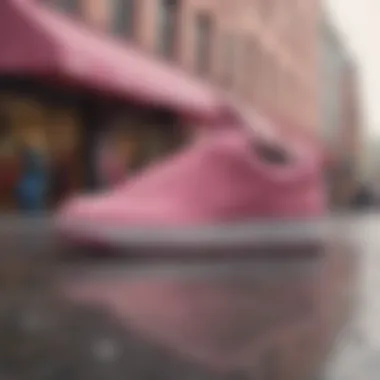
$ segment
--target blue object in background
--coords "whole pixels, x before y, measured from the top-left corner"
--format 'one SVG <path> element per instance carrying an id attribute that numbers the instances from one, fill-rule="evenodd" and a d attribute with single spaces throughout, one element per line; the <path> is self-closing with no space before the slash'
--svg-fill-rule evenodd
<path id="1" fill-rule="evenodd" d="M 24 212 L 31 212 L 33 213 L 43 211 L 45 207 L 48 183 L 47 163 L 44 154 L 35 149 L 27 148 L 22 155 L 22 175 L 16 189 L 16 195 L 20 209 Z"/>

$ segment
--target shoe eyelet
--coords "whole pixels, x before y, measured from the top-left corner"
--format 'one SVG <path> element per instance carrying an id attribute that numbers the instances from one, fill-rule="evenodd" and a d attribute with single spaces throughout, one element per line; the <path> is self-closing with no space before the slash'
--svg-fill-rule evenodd
<path id="1" fill-rule="evenodd" d="M 278 145 L 273 144 L 264 142 L 254 142 L 253 148 L 257 157 L 267 164 L 279 166 L 283 166 L 288 165 L 291 161 L 291 156 L 288 151 L 284 148 Z"/>

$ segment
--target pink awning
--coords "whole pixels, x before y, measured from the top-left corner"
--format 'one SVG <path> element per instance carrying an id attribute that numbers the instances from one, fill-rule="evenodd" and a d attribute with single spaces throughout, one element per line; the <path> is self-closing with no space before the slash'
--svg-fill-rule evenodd
<path id="1" fill-rule="evenodd" d="M 156 60 L 126 44 L 91 30 L 83 24 L 58 13 L 32 0 L 0 0 L 0 74 L 23 74 L 48 77 L 52 76 L 70 81 L 82 86 L 108 92 L 112 94 L 154 105 L 168 107 L 190 115 L 212 117 L 219 113 L 219 99 L 212 88 L 172 65 Z"/>

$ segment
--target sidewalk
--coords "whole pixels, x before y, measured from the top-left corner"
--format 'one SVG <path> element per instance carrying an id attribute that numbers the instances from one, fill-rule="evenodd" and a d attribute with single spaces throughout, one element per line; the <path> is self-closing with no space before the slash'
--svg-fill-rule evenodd
<path id="1" fill-rule="evenodd" d="M 358 222 L 352 226 L 352 232 L 355 233 L 355 239 L 358 245 L 362 265 L 360 273 L 360 298 L 357 313 L 354 317 L 353 323 L 338 346 L 337 353 L 333 358 L 332 362 L 328 364 L 326 380 L 376 380 L 380 379 L 380 216 L 373 214 L 366 216 L 361 216 Z"/>

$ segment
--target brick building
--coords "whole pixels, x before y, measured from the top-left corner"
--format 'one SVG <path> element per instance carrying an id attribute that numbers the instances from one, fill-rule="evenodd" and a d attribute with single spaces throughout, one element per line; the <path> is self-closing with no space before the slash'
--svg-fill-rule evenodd
<path id="1" fill-rule="evenodd" d="M 342 84 L 342 89 L 343 113 L 344 123 L 342 139 L 342 151 L 350 162 L 353 170 L 356 172 L 359 168 L 362 143 L 362 127 L 359 92 L 358 85 L 358 75 L 357 68 L 353 60 L 347 60 L 343 73 Z"/>
<path id="2" fill-rule="evenodd" d="M 343 190 L 342 195 L 345 203 L 349 202 L 354 196 L 357 191 L 360 177 L 360 169 L 362 145 L 362 123 L 358 85 L 358 75 L 355 63 L 352 59 L 348 59 L 343 69 L 341 89 L 342 93 L 342 109 L 343 125 L 342 127 L 340 159 L 342 170 L 342 186 Z"/>
<path id="3" fill-rule="evenodd" d="M 286 120 L 291 124 L 314 128 L 319 124 L 317 72 L 318 68 L 317 51 L 320 0 L 314 0 L 160 0 L 43 0 L 85 19 L 87 23 L 126 39 L 132 39 L 141 47 L 151 53 L 158 54 L 173 60 L 185 69 L 226 88 L 247 101 Z"/>
<path id="4" fill-rule="evenodd" d="M 322 88 L 322 124 L 321 135 L 333 159 L 329 172 L 329 185 L 332 203 L 343 205 L 347 203 L 354 192 L 357 182 L 361 150 L 361 135 L 362 127 L 361 123 L 358 75 L 355 60 L 348 50 L 339 32 L 329 20 L 325 17 L 322 22 L 320 31 L 321 65 L 320 75 Z"/>
<path id="5" fill-rule="evenodd" d="M 320 68 L 321 100 L 322 127 L 320 132 L 328 148 L 334 151 L 341 150 L 341 138 L 343 126 L 343 93 L 342 89 L 344 68 L 348 60 L 348 54 L 345 46 L 338 32 L 333 24 L 325 17 L 322 21 L 320 27 L 320 47 L 321 55 Z"/>

